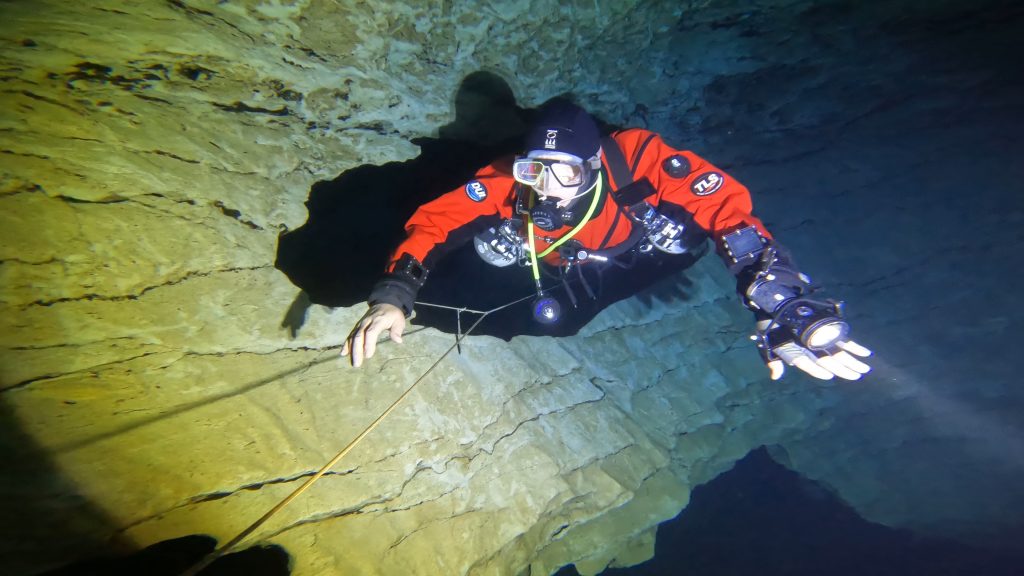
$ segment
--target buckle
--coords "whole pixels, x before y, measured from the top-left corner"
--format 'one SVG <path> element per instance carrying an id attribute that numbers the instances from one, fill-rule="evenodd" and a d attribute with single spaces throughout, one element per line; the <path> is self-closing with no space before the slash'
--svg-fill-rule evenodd
<path id="1" fill-rule="evenodd" d="M 403 253 L 397 262 L 393 270 L 392 274 L 413 284 L 418 287 L 422 287 L 425 282 L 429 272 L 418 260 L 407 253 Z"/>

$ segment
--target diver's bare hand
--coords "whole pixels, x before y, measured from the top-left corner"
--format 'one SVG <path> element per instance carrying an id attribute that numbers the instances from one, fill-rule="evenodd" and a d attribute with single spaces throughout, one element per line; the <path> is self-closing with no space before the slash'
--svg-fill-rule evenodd
<path id="1" fill-rule="evenodd" d="M 405 315 L 399 307 L 385 303 L 379 303 L 372 306 L 364 315 L 355 326 L 343 346 L 340 354 L 344 356 L 350 355 L 352 366 L 359 368 L 364 359 L 369 359 L 374 355 L 379 335 L 385 330 L 389 331 L 390 339 L 398 343 L 402 343 L 402 336 L 406 323 Z"/>

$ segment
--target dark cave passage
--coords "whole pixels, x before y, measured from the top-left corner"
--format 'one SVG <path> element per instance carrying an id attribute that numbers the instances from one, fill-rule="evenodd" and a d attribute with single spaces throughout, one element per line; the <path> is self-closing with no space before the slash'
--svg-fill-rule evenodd
<path id="1" fill-rule="evenodd" d="M 1015 576 L 1024 573 L 1024 553 L 997 552 L 952 541 L 922 537 L 867 521 L 829 489 L 776 463 L 763 447 L 746 454 L 731 470 L 694 489 L 690 503 L 677 517 L 658 526 L 655 558 L 634 567 L 604 570 L 604 576 L 715 576 L 738 575 L 781 576 L 896 576 L 917 575 L 940 576 Z M 579 574 L 569 565 L 558 572 L 560 576 Z"/>

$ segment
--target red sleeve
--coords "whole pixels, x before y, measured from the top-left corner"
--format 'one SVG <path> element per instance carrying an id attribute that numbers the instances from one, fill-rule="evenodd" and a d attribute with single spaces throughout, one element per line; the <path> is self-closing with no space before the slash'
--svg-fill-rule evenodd
<path id="1" fill-rule="evenodd" d="M 390 273 L 403 253 L 409 253 L 429 270 L 443 254 L 469 240 L 475 234 L 490 226 L 496 225 L 500 218 L 511 216 L 514 199 L 512 193 L 514 180 L 500 161 L 479 170 L 471 181 L 419 207 L 405 225 L 407 237 L 393 253 L 386 270 Z"/>
<path id="2" fill-rule="evenodd" d="M 631 167 L 638 166 L 634 172 L 636 178 L 646 176 L 658 191 L 657 202 L 665 201 L 680 206 L 693 215 L 695 222 L 705 230 L 716 240 L 725 234 L 753 224 L 767 239 L 772 237 L 761 221 L 752 215 L 752 203 L 748 189 L 723 171 L 692 152 L 677 150 L 665 144 L 661 137 L 645 130 L 630 129 L 615 134 L 614 138 L 621 146 Z M 679 156 L 689 165 L 687 170 L 678 168 L 666 162 L 671 162 L 676 157 L 676 165 L 680 164 Z M 643 142 L 654 136 L 642 150 Z"/>

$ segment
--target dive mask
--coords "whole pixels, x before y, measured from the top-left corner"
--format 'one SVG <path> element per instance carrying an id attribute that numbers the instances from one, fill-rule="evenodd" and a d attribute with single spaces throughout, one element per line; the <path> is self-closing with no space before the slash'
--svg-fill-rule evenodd
<path id="1" fill-rule="evenodd" d="M 588 175 L 586 164 L 581 159 L 568 154 L 558 154 L 561 158 L 534 158 L 528 157 L 516 159 L 513 165 L 513 175 L 516 181 L 532 187 L 539 187 L 545 171 L 563 187 L 573 187 L 583 185 Z"/>

